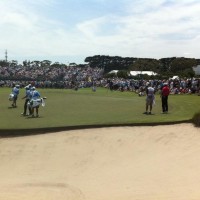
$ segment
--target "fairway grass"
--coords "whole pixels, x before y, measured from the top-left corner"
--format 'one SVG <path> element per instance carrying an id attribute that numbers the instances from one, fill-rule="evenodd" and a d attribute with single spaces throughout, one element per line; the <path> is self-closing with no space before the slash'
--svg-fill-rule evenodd
<path id="1" fill-rule="evenodd" d="M 8 99 L 11 89 L 12 88 L 0 88 L 0 129 L 12 130 L 17 129 L 51 128 L 52 127 L 65 127 L 89 125 L 98 125 L 137 124 L 178 122 L 192 119 L 194 113 L 200 110 L 200 96 L 194 95 L 169 95 L 169 114 L 161 114 L 161 100 L 158 94 L 156 96 L 156 104 L 153 108 L 153 115 L 144 115 L 145 107 L 145 97 L 140 97 L 133 92 L 128 92 L 110 91 L 104 88 L 97 88 L 97 92 L 92 92 L 91 88 L 83 89 L 79 89 L 78 91 L 62 89 L 38 89 L 42 97 L 46 96 L 46 106 L 39 109 L 40 118 L 35 118 L 20 116 L 23 111 L 24 99 L 21 98 L 25 95 L 25 89 L 20 89 L 20 93 L 17 102 L 18 108 L 11 108 L 11 103 Z"/>

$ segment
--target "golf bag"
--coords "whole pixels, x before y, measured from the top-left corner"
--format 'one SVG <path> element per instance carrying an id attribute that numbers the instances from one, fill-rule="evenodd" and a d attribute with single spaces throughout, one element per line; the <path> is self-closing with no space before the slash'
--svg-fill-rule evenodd
<path id="1" fill-rule="evenodd" d="M 44 98 L 32 99 L 27 103 L 27 107 L 30 108 L 35 108 L 40 106 L 40 104 L 43 108 L 45 105 L 45 101 L 43 100 L 47 98 L 46 97 L 42 97 Z"/>
<path id="2" fill-rule="evenodd" d="M 12 93 L 10 94 L 8 99 L 10 100 L 8 101 L 13 101 L 14 99 L 14 94 Z"/>

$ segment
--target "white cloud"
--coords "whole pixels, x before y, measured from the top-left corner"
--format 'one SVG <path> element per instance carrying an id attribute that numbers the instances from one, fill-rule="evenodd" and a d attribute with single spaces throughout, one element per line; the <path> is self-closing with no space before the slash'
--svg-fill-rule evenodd
<path id="1" fill-rule="evenodd" d="M 128 56 L 137 57 L 150 57 L 157 58 L 173 56 L 185 56 L 188 51 L 190 56 L 198 57 L 200 32 L 200 18 L 199 14 L 200 6 L 200 2 L 191 0 L 189 3 L 187 0 L 177 1 L 154 0 L 152 1 L 143 0 L 132 1 L 126 0 L 125 13 L 120 13 L 110 12 L 97 18 L 90 17 L 86 20 L 79 21 L 72 26 L 67 28 L 64 20 L 57 19 L 58 10 L 54 13 L 47 14 L 47 11 L 52 10 L 53 6 L 58 6 L 61 1 L 49 0 L 38 0 L 34 1 L 26 0 L 14 0 L 6 1 L 0 1 L 1 12 L 0 13 L 0 39 L 0 50 L 8 49 L 9 55 L 13 57 L 38 57 L 40 56 L 52 58 L 64 56 L 81 56 L 85 57 L 99 54 L 108 55 Z M 82 14 L 76 9 L 77 14 Z M 62 13 L 63 19 L 66 13 Z M 40 7 L 40 13 L 38 10 Z"/>

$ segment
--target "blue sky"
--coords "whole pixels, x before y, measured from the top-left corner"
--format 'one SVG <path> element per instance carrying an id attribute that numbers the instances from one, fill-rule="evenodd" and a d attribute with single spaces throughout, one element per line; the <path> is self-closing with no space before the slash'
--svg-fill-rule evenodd
<path id="1" fill-rule="evenodd" d="M 200 0 L 91 0 L 0 0 L 0 60 L 5 59 L 5 51 L 7 48 L 8 54 L 8 60 L 17 60 L 21 62 L 24 60 L 49 60 L 53 62 L 67 63 L 74 62 L 78 64 L 83 63 L 86 57 L 96 55 L 103 55 L 129 57 L 155 58 L 157 59 L 176 56 L 181 57 L 200 58 Z"/>

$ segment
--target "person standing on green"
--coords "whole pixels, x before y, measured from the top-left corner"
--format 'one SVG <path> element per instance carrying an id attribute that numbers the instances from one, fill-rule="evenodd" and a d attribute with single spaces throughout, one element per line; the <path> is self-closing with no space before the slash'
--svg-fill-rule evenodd
<path id="1" fill-rule="evenodd" d="M 153 102 L 155 101 L 155 97 L 154 95 L 155 91 L 153 87 L 150 86 L 152 85 L 148 82 L 147 81 L 146 96 L 146 112 L 145 110 L 144 114 L 150 114 L 150 115 L 152 114 L 152 110 Z M 148 111 L 149 108 L 149 113 Z"/>
<path id="2" fill-rule="evenodd" d="M 12 90 L 12 94 L 14 95 L 13 100 L 12 107 L 16 108 L 17 106 L 17 100 L 18 98 L 20 85 L 16 85 Z"/>
<path id="3" fill-rule="evenodd" d="M 162 113 L 164 114 L 168 113 L 168 97 L 170 93 L 170 89 L 169 88 L 168 83 L 164 83 L 162 89 L 161 90 L 161 94 L 162 108 Z"/>

